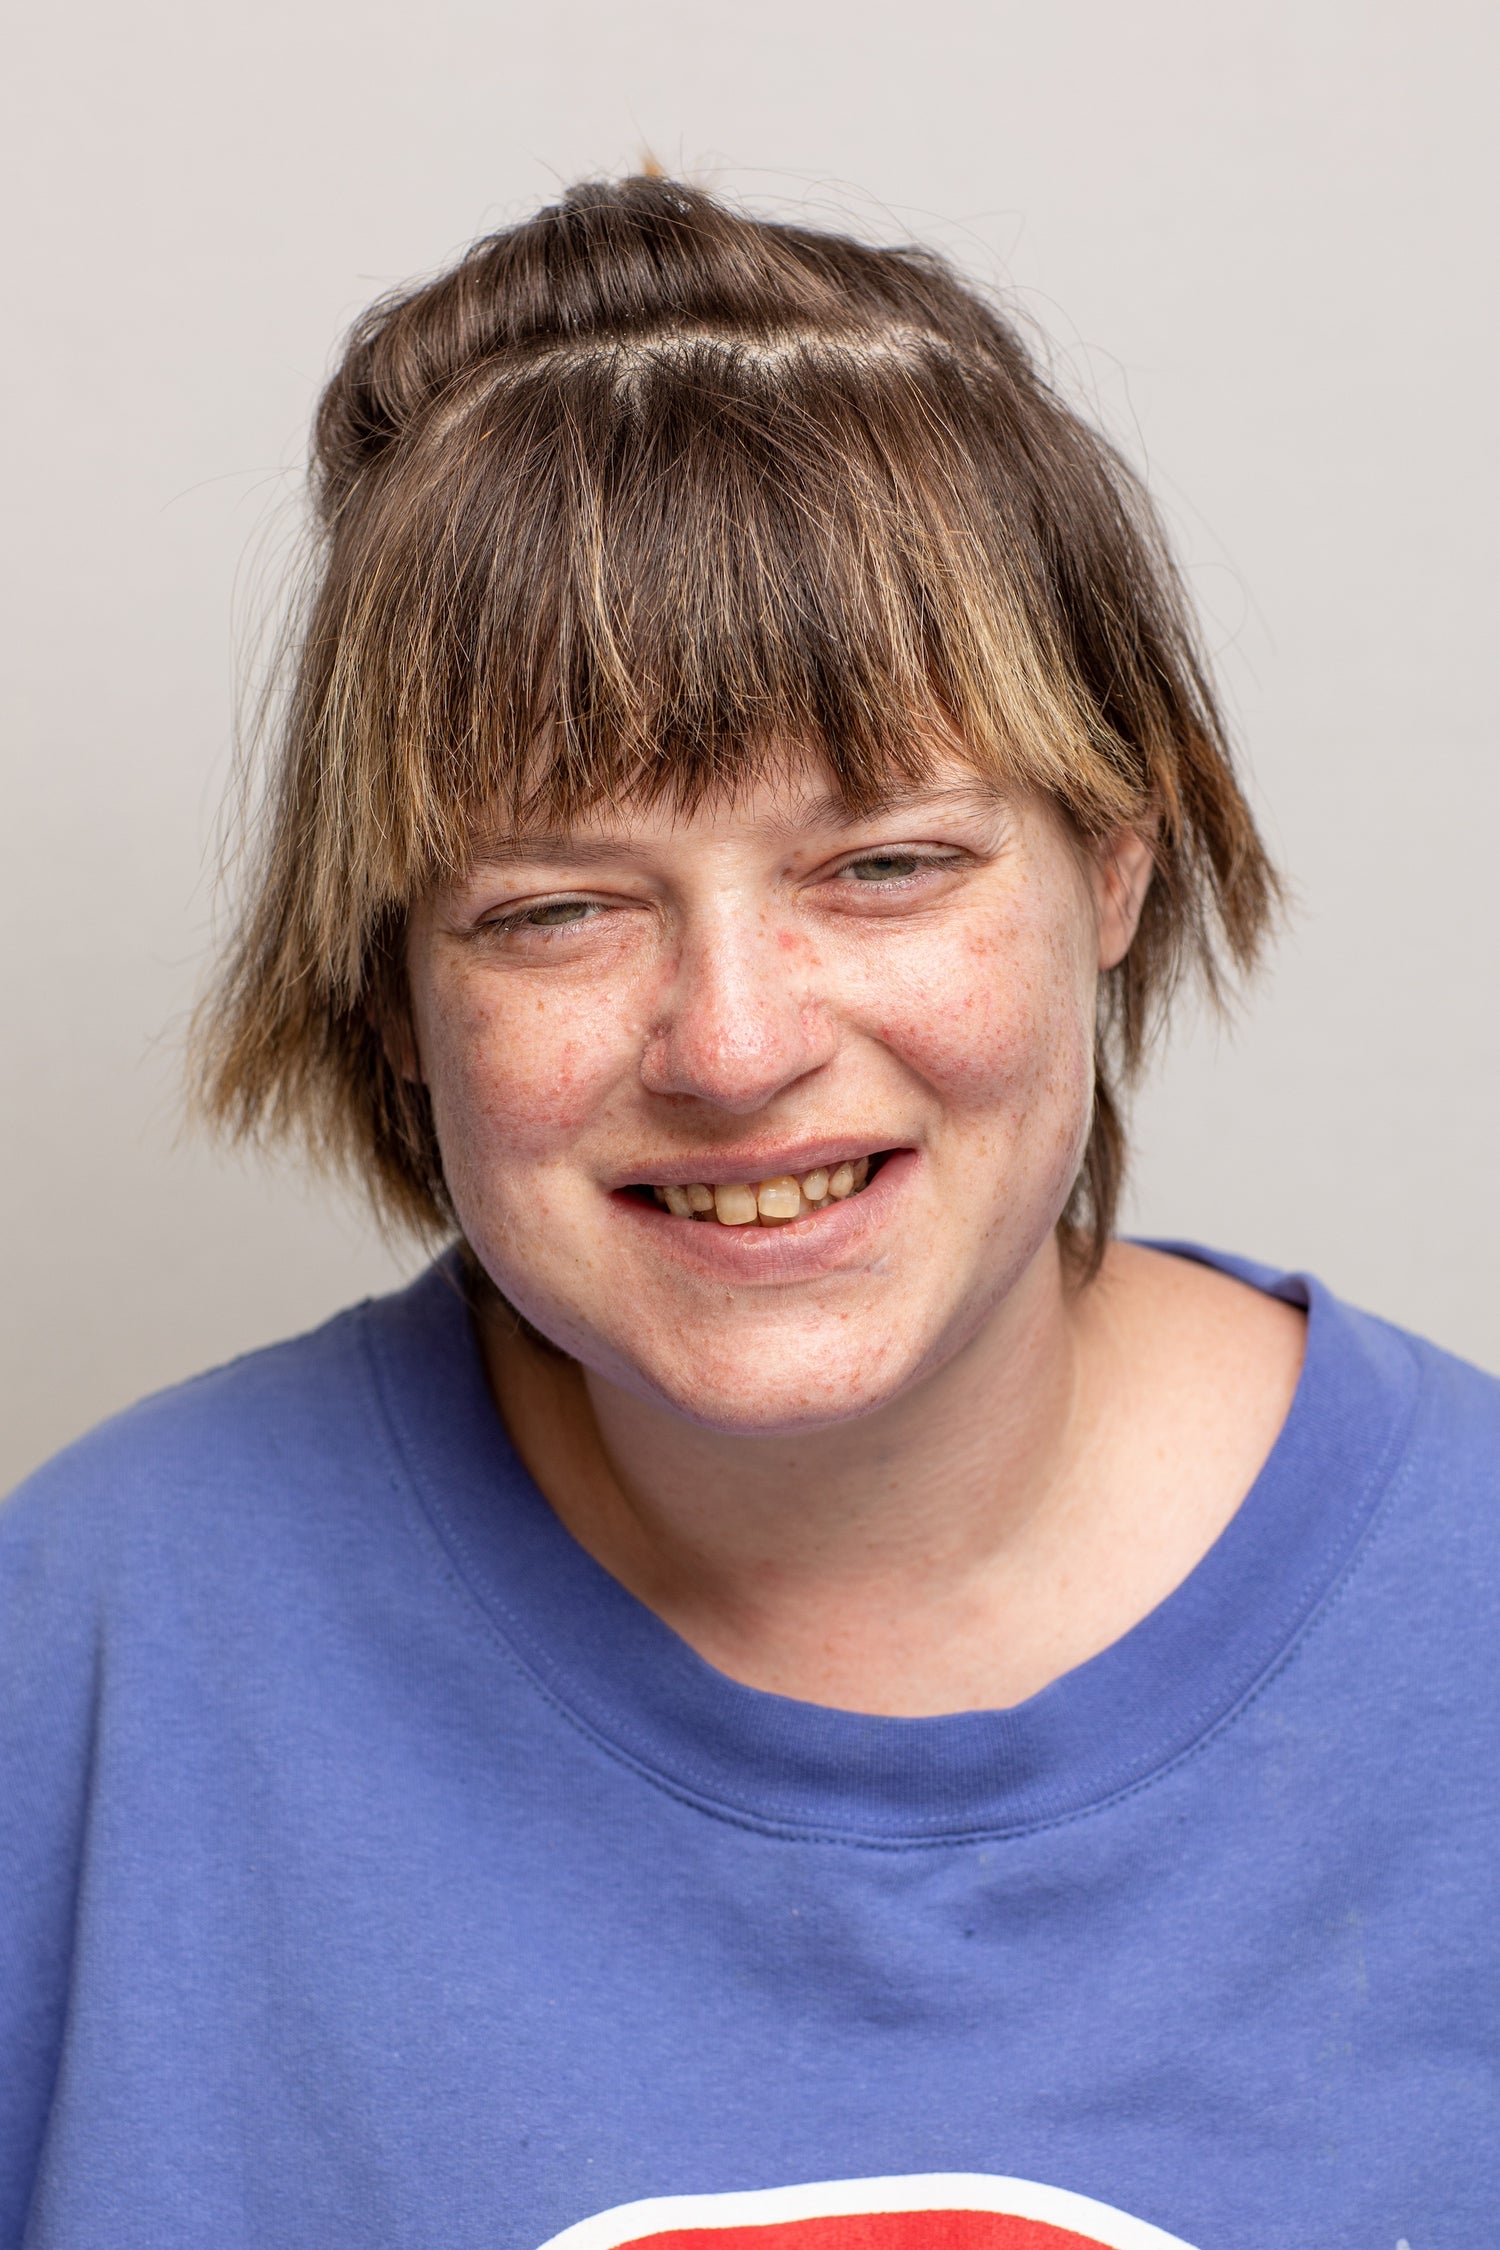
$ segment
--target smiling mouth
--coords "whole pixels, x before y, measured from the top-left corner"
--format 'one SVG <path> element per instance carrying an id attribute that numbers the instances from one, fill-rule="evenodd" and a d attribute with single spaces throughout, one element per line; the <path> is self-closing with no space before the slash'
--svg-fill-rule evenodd
<path id="1" fill-rule="evenodd" d="M 862 1191 L 892 1151 L 888 1150 L 817 1167 L 801 1175 L 781 1174 L 755 1182 L 696 1183 L 689 1185 L 644 1183 L 631 1189 L 636 1196 L 653 1200 L 674 1218 L 711 1221 L 724 1226 L 781 1226 L 828 1210 Z"/>

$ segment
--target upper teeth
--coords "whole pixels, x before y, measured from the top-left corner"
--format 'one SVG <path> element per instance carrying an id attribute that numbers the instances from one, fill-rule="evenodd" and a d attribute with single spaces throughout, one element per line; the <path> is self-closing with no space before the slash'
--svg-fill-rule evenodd
<path id="1" fill-rule="evenodd" d="M 869 1174 L 869 1158 L 864 1156 L 829 1167 L 819 1166 L 801 1176 L 778 1175 L 759 1182 L 657 1186 L 653 1194 L 673 1215 L 685 1218 L 713 1216 L 724 1225 L 783 1224 L 844 1199 L 866 1184 Z"/>

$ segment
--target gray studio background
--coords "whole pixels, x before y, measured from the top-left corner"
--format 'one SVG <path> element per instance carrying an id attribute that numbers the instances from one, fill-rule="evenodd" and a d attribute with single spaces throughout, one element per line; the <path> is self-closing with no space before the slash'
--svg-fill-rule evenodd
<path id="1" fill-rule="evenodd" d="M 255 5 L 60 4 L 26 11 L 9 43 L 7 243 L 4 936 L 5 1392 L 0 1484 L 139 1392 L 302 1325 L 411 1269 L 348 1202 L 180 1136 L 176 1042 L 207 957 L 216 816 L 228 769 L 235 673 L 284 538 L 307 415 L 339 331 L 370 298 L 585 173 L 630 168 L 642 151 L 775 211 L 937 242 L 1016 299 L 1054 340 L 1063 377 L 1149 470 L 1204 608 L 1259 808 L 1300 899 L 1292 930 L 1231 1040 L 1190 1031 L 1140 1101 L 1132 1223 L 1314 1268 L 1344 1292 L 1500 1369 L 1496 881 L 1493 178 L 1493 14 L 1461 0 L 1135 0 L 925 0 L 466 4 L 466 0 L 257 0 Z"/>

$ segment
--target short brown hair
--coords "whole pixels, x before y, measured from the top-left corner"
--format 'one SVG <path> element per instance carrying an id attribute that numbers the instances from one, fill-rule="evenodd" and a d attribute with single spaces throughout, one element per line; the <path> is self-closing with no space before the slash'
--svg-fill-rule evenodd
<path id="1" fill-rule="evenodd" d="M 1225 966 L 1248 966 L 1267 928 L 1277 884 L 1240 791 L 1177 577 L 1141 485 L 1109 445 L 1060 399 L 1010 325 L 934 255 L 754 219 L 673 180 L 581 185 L 526 222 L 481 241 L 439 278 L 381 301 L 358 322 L 316 414 L 311 477 L 321 546 L 253 883 L 220 978 L 197 1022 L 197 1082 L 208 1113 L 237 1133 L 292 1131 L 363 1176 L 384 1215 L 434 1231 L 454 1224 L 425 1092 L 393 1067 L 382 1027 L 400 1004 L 404 917 L 425 886 L 463 865 L 478 817 L 564 821 L 604 802 L 694 801 L 745 784 L 792 745 L 819 749 L 851 806 L 922 774 L 937 729 L 1000 781 L 1046 792 L 1087 838 L 1135 824 L 1154 838 L 1155 872 L 1134 945 L 1101 987 L 1094 1128 L 1063 1225 L 1091 1266 L 1114 1218 L 1124 1159 L 1118 1095 L 1181 971 L 1196 967 L 1217 995 Z"/>

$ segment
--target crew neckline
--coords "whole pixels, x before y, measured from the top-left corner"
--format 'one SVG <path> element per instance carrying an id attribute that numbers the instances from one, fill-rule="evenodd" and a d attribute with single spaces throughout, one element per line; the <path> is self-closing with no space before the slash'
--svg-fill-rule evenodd
<path id="1" fill-rule="evenodd" d="M 517 1456 L 491 1394 L 455 1255 L 448 1253 L 405 1291 L 362 1308 L 363 1330 L 394 1445 L 415 1496 L 478 1610 L 539 1691 L 609 1754 L 711 1815 L 806 1838 L 893 1848 L 982 1839 L 1058 1823 L 1138 1788 L 1193 1749 L 1243 1703 L 1287 1653 L 1352 1561 L 1401 1459 L 1418 1389 L 1418 1363 L 1409 1338 L 1342 1305 L 1310 1275 L 1287 1275 L 1185 1242 L 1149 1246 L 1214 1267 L 1308 1311 L 1305 1360 L 1287 1419 L 1255 1483 L 1223 1532 L 1184 1580 L 1121 1638 L 1015 1707 L 914 1718 L 863 1715 L 748 1688 L 718 1671 L 597 1563 L 567 1531 Z"/>

